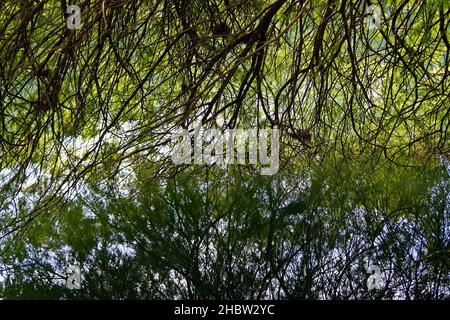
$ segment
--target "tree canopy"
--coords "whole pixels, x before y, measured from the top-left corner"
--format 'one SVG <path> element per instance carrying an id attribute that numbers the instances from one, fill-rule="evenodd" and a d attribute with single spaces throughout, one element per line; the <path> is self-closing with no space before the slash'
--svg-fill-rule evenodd
<path id="1" fill-rule="evenodd" d="M 27 0 L 5 0 L 0 9 L 0 236 L 0 297 L 99 298 L 306 298 L 313 299 L 388 298 L 448 298 L 450 287 L 449 143 L 450 109 L 449 44 L 450 2 L 443 0 L 426 1 L 312 0 L 176 0 L 85 0 L 81 1 Z M 180 128 L 192 131 L 199 126 L 224 131 L 231 128 L 280 129 L 280 171 L 270 178 L 259 175 L 258 165 L 176 165 L 170 160 L 171 134 Z M 79 261 L 83 273 L 81 290 L 68 290 L 64 284 L 69 258 Z M 383 272 L 381 290 L 367 290 L 367 265 L 378 264 Z M 81 8 L 80 29 L 67 29 L 67 6 L 75 4 Z"/>

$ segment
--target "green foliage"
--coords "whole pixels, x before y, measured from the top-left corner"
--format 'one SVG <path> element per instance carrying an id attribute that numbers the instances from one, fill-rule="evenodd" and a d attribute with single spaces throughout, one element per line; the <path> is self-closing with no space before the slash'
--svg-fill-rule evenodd
<path id="1" fill-rule="evenodd" d="M 158 180 L 141 187 L 132 195 L 122 196 L 118 186 L 79 199 L 66 207 L 59 208 L 59 218 L 51 223 L 42 216 L 15 243 L 15 247 L 2 247 L 2 274 L 8 275 L 0 294 L 6 298 L 95 298 L 100 299 L 223 298 L 227 299 L 256 298 L 331 298 L 335 299 L 364 298 L 448 298 L 450 266 L 448 258 L 449 248 L 449 188 L 447 172 L 437 167 L 432 170 L 385 167 L 377 170 L 372 179 L 363 180 L 352 168 L 338 170 L 323 163 L 314 169 L 299 171 L 295 177 L 282 174 L 275 179 L 257 178 L 239 170 L 210 169 L 197 173 L 190 170 L 179 174 L 173 179 Z M 82 289 L 69 291 L 64 285 L 71 256 L 82 265 Z M 368 291 L 365 282 L 367 278 L 366 269 L 369 263 L 380 265 L 384 276 L 382 290 L 373 292 Z"/>
<path id="2" fill-rule="evenodd" d="M 0 298 L 235 298 L 303 298 L 307 299 L 394 298 L 449 298 L 449 178 L 438 159 L 448 168 L 449 90 L 449 1 L 385 1 L 373 3 L 380 13 L 375 29 L 369 23 L 368 1 L 229 0 L 81 1 L 81 29 L 71 30 L 66 27 L 66 1 L 3 1 L 0 12 L 0 233 Z M 200 123 L 204 128 L 280 128 L 280 173 L 270 177 L 260 177 L 253 166 L 177 166 L 170 161 L 170 135 L 180 128 L 192 129 Z M 366 266 L 378 263 L 384 274 L 382 290 L 368 292 Z M 64 287 L 71 260 L 79 261 L 83 274 L 81 291 Z"/>

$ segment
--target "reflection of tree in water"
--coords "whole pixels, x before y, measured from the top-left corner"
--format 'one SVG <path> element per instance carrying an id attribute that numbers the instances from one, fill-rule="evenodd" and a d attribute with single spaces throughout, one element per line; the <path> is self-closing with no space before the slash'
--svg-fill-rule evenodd
<path id="1" fill-rule="evenodd" d="M 122 197 L 117 187 L 96 192 L 71 204 L 54 224 L 50 219 L 40 219 L 3 260 L 3 276 L 10 275 L 4 283 L 3 295 L 30 297 L 37 291 L 45 297 L 124 298 L 324 298 L 331 299 L 378 298 L 448 298 L 449 282 L 449 186 L 447 173 L 440 166 L 433 170 L 405 169 L 389 167 L 376 171 L 371 180 L 361 181 L 365 174 L 355 175 L 353 168 L 336 173 L 335 168 L 321 166 L 295 175 L 279 176 L 275 179 L 255 178 L 241 171 L 229 171 L 225 178 L 223 170 L 181 174 L 176 178 L 136 188 L 134 196 Z M 69 291 L 58 278 L 64 275 L 68 254 L 74 255 L 82 264 L 82 289 Z M 368 266 L 374 264 L 381 268 L 381 289 L 369 291 L 366 284 Z M 22 256 L 21 264 L 13 263 L 19 252 Z"/>

